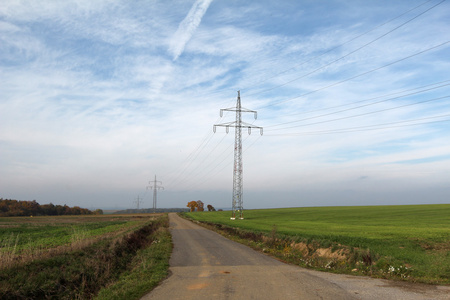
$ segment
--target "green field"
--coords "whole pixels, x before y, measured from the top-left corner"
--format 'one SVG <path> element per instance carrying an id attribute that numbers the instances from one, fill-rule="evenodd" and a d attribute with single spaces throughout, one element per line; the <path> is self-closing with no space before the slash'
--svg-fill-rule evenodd
<path id="1" fill-rule="evenodd" d="M 352 270 L 379 277 L 392 278 L 396 277 L 405 280 L 444 284 L 450 284 L 450 204 L 438 205 L 382 206 L 358 207 L 319 207 L 249 210 L 244 212 L 245 220 L 230 220 L 231 212 L 202 212 L 186 213 L 188 217 L 200 221 L 221 224 L 258 233 L 264 233 L 268 236 L 276 234 L 278 241 L 284 241 L 284 253 L 289 251 L 287 241 L 301 242 L 316 248 L 345 249 L 348 257 L 346 267 L 328 263 L 327 267 L 333 265 L 330 271 L 348 272 Z M 313 264 L 310 260 L 304 264 L 326 270 L 325 265 L 327 261 L 322 259 L 321 263 Z M 299 257 L 300 261 L 306 262 L 306 257 Z M 355 257 L 354 253 L 359 253 L 359 262 Z"/>
<path id="2" fill-rule="evenodd" d="M 139 299 L 167 276 L 168 262 L 171 251 L 171 238 L 168 229 L 168 219 L 166 214 L 130 214 L 125 215 L 52 216 L 32 217 L 14 217 L 0 218 L 0 299 L 94 299 Z"/>
<path id="3" fill-rule="evenodd" d="M 67 245 L 75 246 L 75 244 L 88 239 L 96 239 L 104 235 L 119 234 L 129 231 L 143 224 L 144 219 L 135 217 L 117 216 L 116 217 L 108 216 L 88 215 L 90 216 L 74 216 L 8 217 L 4 217 L 0 218 L 0 252 L 5 257 L 5 253 L 17 255 L 21 254 L 21 258 L 25 259 L 26 254 L 40 252 L 60 246 Z M 2 265 L 2 260 L 0 260 L 0 268 Z"/>

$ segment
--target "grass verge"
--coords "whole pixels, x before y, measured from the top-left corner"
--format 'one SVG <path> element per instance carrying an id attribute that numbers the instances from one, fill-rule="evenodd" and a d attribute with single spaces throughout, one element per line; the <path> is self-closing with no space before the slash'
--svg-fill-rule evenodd
<path id="1" fill-rule="evenodd" d="M 168 276 L 169 260 L 171 254 L 172 248 L 171 236 L 167 226 L 158 229 L 153 235 L 153 241 L 149 247 L 139 250 L 130 265 L 130 269 L 122 274 L 117 281 L 102 289 L 94 299 L 98 300 L 129 299 L 139 299 L 159 284 L 164 279 Z"/>

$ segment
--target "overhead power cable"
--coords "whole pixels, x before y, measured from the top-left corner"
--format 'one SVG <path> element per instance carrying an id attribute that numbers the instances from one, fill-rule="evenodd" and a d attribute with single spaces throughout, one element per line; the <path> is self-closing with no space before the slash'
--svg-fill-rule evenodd
<path id="1" fill-rule="evenodd" d="M 370 45 L 402 27 L 412 21 L 416 19 L 430 10 L 443 3 L 446 0 L 442 0 L 442 1 L 438 3 L 417 15 L 403 23 L 385 33 L 365 44 L 352 51 L 341 57 L 332 61 L 327 64 L 316 69 L 308 73 L 296 78 L 279 85 L 273 87 L 262 91 L 256 92 L 246 96 L 251 96 L 261 94 L 270 91 L 301 79 L 313 74 L 337 62 L 342 60 L 347 57 L 353 54 Z"/>
<path id="2" fill-rule="evenodd" d="M 227 167 L 229 167 L 233 160 L 233 144 L 231 144 L 227 147 L 218 155 L 216 160 L 211 163 L 207 166 L 206 166 L 204 170 L 209 170 L 204 173 L 201 177 L 198 177 L 198 181 L 202 182 L 204 184 L 215 178 L 217 174 L 223 171 Z M 255 142 L 252 143 L 243 150 L 244 154 Z M 247 135 L 243 140 L 244 143 L 251 135 Z M 230 164 L 226 164 L 227 160 L 230 160 Z M 262 137 L 259 134 L 257 140 Z M 214 170 L 220 167 L 217 171 Z M 189 190 L 194 190 L 193 188 Z M 213 167 L 210 169 L 208 168 Z"/>
<path id="3" fill-rule="evenodd" d="M 273 78 L 277 77 L 301 66 L 306 64 L 313 60 L 321 57 L 328 53 L 329 53 L 355 40 L 375 30 L 389 23 L 394 21 L 412 11 L 417 9 L 422 6 L 432 1 L 433 0 L 428 0 L 406 11 L 395 17 L 376 26 L 366 31 L 351 38 L 343 43 L 336 46 L 318 55 L 314 56 L 307 60 L 290 68 L 283 71 L 263 80 L 252 86 L 242 89 L 243 91 L 248 90 L 257 86 Z M 254 93 L 252 94 L 247 94 L 247 96 L 258 94 Z"/>
<path id="4" fill-rule="evenodd" d="M 178 181 L 177 184 L 178 185 L 182 185 L 187 179 L 185 178 L 192 178 L 198 176 L 198 173 L 196 174 L 193 173 L 196 171 L 205 164 L 210 156 L 215 150 L 223 141 L 226 137 L 226 135 L 224 135 L 220 140 L 207 154 L 203 156 L 201 161 L 194 167 L 188 172 L 185 175 L 183 180 L 183 178 Z M 208 166 L 204 167 L 203 166 L 202 170 L 206 170 Z"/>
<path id="5" fill-rule="evenodd" d="M 170 186 L 179 179 L 198 156 L 202 151 L 207 146 L 214 135 L 210 133 L 210 135 L 205 137 L 205 138 L 202 142 L 196 149 L 192 151 L 188 157 L 186 158 L 184 163 L 183 163 L 180 171 L 177 171 L 177 173 L 171 181 L 165 186 Z M 171 174 L 175 173 L 176 172 L 172 172 Z M 170 175 L 168 176 L 170 180 Z"/>
<path id="6" fill-rule="evenodd" d="M 437 123 L 446 122 L 450 122 L 450 119 L 446 119 L 437 121 L 432 121 L 416 123 L 411 124 L 395 125 L 396 124 L 415 122 L 419 121 L 439 118 L 448 117 L 450 116 L 450 114 L 445 114 L 447 115 L 443 115 L 421 118 L 401 121 L 386 123 L 370 125 L 353 127 L 336 129 L 330 130 L 325 130 L 305 132 L 294 133 L 276 134 L 267 134 L 267 136 L 295 136 L 312 135 L 333 134 L 354 132 L 361 131 L 369 131 L 376 130 L 389 129 L 403 127 L 423 125 Z"/>
<path id="7" fill-rule="evenodd" d="M 426 90 L 432 90 L 443 87 L 449 85 L 450 85 L 450 80 L 444 80 L 446 81 L 442 81 L 425 85 L 409 89 L 403 90 L 374 97 L 349 103 L 333 106 L 304 111 L 294 113 L 290 114 L 285 114 L 285 116 L 292 116 L 312 113 L 315 112 L 324 111 L 348 106 L 366 102 L 395 95 L 396 95 L 424 88 L 439 85 L 441 86 L 433 87 Z M 270 126 L 265 126 L 268 127 L 275 126 L 277 125 L 272 125 Z"/>
<path id="8" fill-rule="evenodd" d="M 389 98 L 354 107 L 340 110 L 332 112 L 325 114 L 318 115 L 293 121 L 281 123 L 274 125 L 264 126 L 267 128 L 275 127 L 290 124 L 301 122 L 307 120 L 309 120 L 323 117 L 348 111 L 357 109 L 374 105 L 385 102 L 410 96 L 415 95 L 432 90 L 450 85 L 450 83 L 447 83 L 440 86 L 426 89 L 403 95 Z M 347 104 L 344 106 L 346 106 L 363 102 L 367 102 L 369 100 L 361 100 L 363 101 L 358 101 L 351 104 Z M 371 100 L 374 98 L 370 99 Z"/>
<path id="9" fill-rule="evenodd" d="M 166 186 L 169 186 L 176 182 L 183 174 L 186 170 L 197 158 L 206 148 L 210 141 L 214 135 L 209 129 L 205 136 L 202 140 L 200 144 L 188 155 L 180 166 L 172 171 L 165 177 L 170 179 L 168 179 L 169 184 L 166 184 Z M 224 116 L 218 117 L 215 123 L 217 123 L 223 118 L 227 117 L 228 112 L 225 112 Z"/>
<path id="10" fill-rule="evenodd" d="M 320 124 L 337 121 L 353 118 L 364 116 L 377 113 L 388 111 L 415 105 L 426 103 L 443 99 L 450 98 L 450 95 L 446 95 L 448 96 L 444 96 L 426 100 L 421 101 L 394 107 L 384 109 L 360 114 L 349 116 L 321 121 L 305 124 L 293 126 L 266 130 L 269 131 L 275 131 L 288 129 L 293 128 L 308 126 Z"/>
<path id="11" fill-rule="evenodd" d="M 369 74 L 382 69 L 393 65 L 411 58 L 433 50 L 446 45 L 450 43 L 450 41 L 445 41 L 445 42 L 415 53 L 411 55 L 405 57 L 394 61 L 384 65 L 365 72 L 359 74 L 348 78 L 323 87 L 306 93 L 300 95 L 295 97 L 280 101 L 278 101 L 275 103 L 266 105 L 258 108 L 261 109 L 269 107 L 297 99 L 327 89 L 341 84 L 349 81 Z"/>

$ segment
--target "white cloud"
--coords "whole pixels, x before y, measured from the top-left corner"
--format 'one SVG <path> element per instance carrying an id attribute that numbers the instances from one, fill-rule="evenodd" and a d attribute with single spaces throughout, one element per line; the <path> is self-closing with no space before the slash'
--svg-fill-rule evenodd
<path id="1" fill-rule="evenodd" d="M 44 202 L 83 205 L 98 202 L 119 205 L 144 193 L 147 182 L 156 174 L 166 188 L 160 199 L 173 206 L 182 206 L 186 198 L 206 196 L 226 202 L 213 206 L 226 207 L 230 204 L 234 133 L 232 129 L 227 136 L 222 129 L 212 134 L 212 124 L 234 120 L 232 112 L 220 119 L 218 110 L 235 105 L 236 91 L 240 88 L 243 107 L 258 110 L 258 120 L 244 113 L 244 121 L 264 127 L 264 136 L 254 130 L 249 138 L 244 131 L 244 170 L 245 203 L 251 207 L 266 206 L 270 201 L 256 191 L 275 191 L 281 205 L 295 206 L 295 195 L 315 198 L 318 205 L 329 203 L 328 196 L 346 200 L 346 191 L 356 191 L 376 204 L 376 188 L 389 182 L 384 195 L 392 199 L 404 193 L 408 185 L 424 189 L 445 185 L 449 166 L 447 157 L 448 122 L 373 131 L 364 130 L 345 133 L 300 135 L 306 133 L 389 123 L 449 113 L 446 99 L 401 108 L 397 106 L 448 95 L 449 86 L 352 110 L 344 109 L 358 106 L 357 101 L 386 99 L 392 94 L 448 79 L 448 46 L 345 82 L 346 78 L 371 70 L 446 40 L 448 35 L 442 28 L 450 10 L 431 11 L 414 22 L 341 60 L 321 69 L 325 65 L 360 47 L 389 29 L 383 28 L 334 50 L 327 51 L 408 9 L 410 5 L 358 4 L 349 12 L 348 7 L 334 1 L 325 23 L 320 5 L 314 3 L 294 4 L 264 2 L 252 3 L 197 1 L 189 8 L 189 3 L 112 1 L 85 2 L 81 1 L 47 2 L 40 5 L 25 1 L 9 1 L 0 6 L 0 77 L 0 169 L 2 197 L 33 199 Z"/>
<path id="2" fill-rule="evenodd" d="M 196 1 L 191 8 L 188 14 L 179 25 L 179 26 L 173 37 L 171 39 L 169 50 L 173 56 L 173 60 L 177 60 L 178 58 L 183 52 L 186 45 L 189 41 L 200 24 L 203 17 L 212 1 L 213 0 L 196 0 Z"/>

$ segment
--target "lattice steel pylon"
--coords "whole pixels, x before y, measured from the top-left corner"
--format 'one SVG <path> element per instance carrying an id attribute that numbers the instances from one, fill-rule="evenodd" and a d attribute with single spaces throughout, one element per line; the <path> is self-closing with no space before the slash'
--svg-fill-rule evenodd
<path id="1" fill-rule="evenodd" d="M 137 197 L 135 202 L 133 202 L 137 204 L 137 210 L 139 210 L 139 207 L 140 203 L 144 202 L 140 200 L 142 200 L 139 196 L 138 194 L 138 197 Z"/>
<path id="2" fill-rule="evenodd" d="M 235 127 L 235 139 L 234 158 L 233 181 L 232 210 L 232 215 L 231 219 L 235 220 L 237 214 L 239 219 L 243 219 L 243 171 L 242 148 L 242 128 L 248 128 L 249 135 L 251 133 L 251 129 L 254 128 L 260 129 L 260 134 L 263 135 L 263 128 L 248 123 L 242 122 L 242 112 L 249 112 L 254 113 L 254 118 L 257 119 L 257 113 L 258 112 L 241 107 L 240 91 L 238 91 L 237 103 L 235 109 L 234 107 L 220 110 L 220 116 L 223 117 L 223 111 L 231 111 L 236 112 L 236 120 L 237 121 L 213 125 L 213 131 L 215 132 L 217 126 L 226 127 L 226 132 L 229 133 L 229 127 Z"/>
<path id="3" fill-rule="evenodd" d="M 163 187 L 157 184 L 162 184 L 162 182 L 156 180 L 156 174 L 154 179 L 153 184 L 153 186 L 147 186 L 147 189 L 153 189 L 153 212 L 156 213 L 157 199 L 157 190 L 160 189 L 164 190 L 164 187 Z M 149 182 L 150 185 L 153 182 L 150 181 Z"/>

